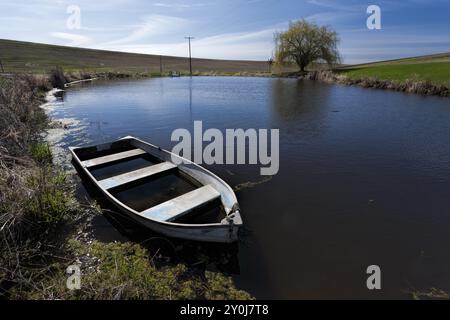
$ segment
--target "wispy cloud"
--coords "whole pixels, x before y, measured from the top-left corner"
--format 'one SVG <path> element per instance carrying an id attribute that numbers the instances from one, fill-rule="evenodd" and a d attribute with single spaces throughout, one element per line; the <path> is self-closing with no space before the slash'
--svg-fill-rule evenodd
<path id="1" fill-rule="evenodd" d="M 234 59 L 265 60 L 272 54 L 273 46 L 273 37 L 275 32 L 278 31 L 278 25 L 274 27 L 252 32 L 228 33 L 196 39 L 192 42 L 192 48 L 193 56 L 201 58 Z M 133 43 L 99 45 L 97 48 L 138 53 L 184 56 L 187 56 L 187 44 L 184 40 L 179 42 L 167 43 L 137 44 Z"/>
<path id="2" fill-rule="evenodd" d="M 54 32 L 50 33 L 51 36 L 65 40 L 70 41 L 69 43 L 66 43 L 66 45 L 71 46 L 82 46 L 87 45 L 92 41 L 89 37 L 77 34 L 68 33 L 60 32 Z"/>
<path id="3" fill-rule="evenodd" d="M 153 4 L 153 6 L 157 7 L 168 8 L 179 9 L 183 9 L 197 7 L 202 7 L 207 6 L 215 4 L 211 2 L 207 3 L 208 2 L 200 3 L 171 3 L 158 2 Z"/>
<path id="4" fill-rule="evenodd" d="M 170 16 L 160 15 L 151 15 L 144 18 L 142 22 L 129 34 L 122 38 L 104 43 L 104 45 L 108 46 L 113 45 L 117 45 L 130 43 L 138 41 L 155 36 L 159 36 L 172 33 L 181 30 L 189 24 L 189 22 L 187 19 Z"/>
<path id="5" fill-rule="evenodd" d="M 329 9 L 333 9 L 335 11 L 361 11 L 361 8 L 367 8 L 367 4 L 366 6 L 359 4 L 348 4 L 344 5 L 340 3 L 337 3 L 337 1 L 317 0 L 308 0 L 307 3 L 321 7 Z"/>
<path id="6" fill-rule="evenodd" d="M 355 5 L 353 2 L 345 4 L 339 3 L 337 1 L 323 0 L 307 0 L 308 4 L 318 7 L 320 11 L 312 14 L 304 18 L 312 22 L 320 24 L 325 24 L 336 23 L 354 20 L 356 16 L 363 16 L 366 12 L 367 7 L 359 3 Z"/>
<path id="7" fill-rule="evenodd" d="M 319 24 L 327 24 L 338 21 L 347 19 L 355 15 L 351 12 L 320 12 L 322 13 L 318 13 L 307 16 L 305 19 L 311 22 L 313 22 Z"/>
<path id="8" fill-rule="evenodd" d="M 153 6 L 167 8 L 187 8 L 191 7 L 191 5 L 185 4 L 180 4 L 182 3 L 177 4 L 173 3 L 154 3 Z"/>

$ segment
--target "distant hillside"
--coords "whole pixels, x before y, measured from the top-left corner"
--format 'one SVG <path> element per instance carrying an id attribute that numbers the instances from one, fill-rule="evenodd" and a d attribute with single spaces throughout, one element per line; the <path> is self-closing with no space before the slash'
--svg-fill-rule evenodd
<path id="1" fill-rule="evenodd" d="M 12 73 L 17 72 L 46 73 L 57 66 L 63 67 L 65 71 L 86 70 L 99 72 L 103 71 L 122 72 L 138 72 L 159 73 L 161 60 L 164 72 L 174 71 L 181 72 L 189 72 L 189 59 L 184 57 L 137 54 L 59 46 L 0 39 L 0 59 L 3 64 L 4 71 Z M 193 71 L 204 72 L 215 72 L 228 73 L 247 72 L 252 73 L 269 71 L 267 61 L 216 60 L 212 59 L 192 59 Z"/>

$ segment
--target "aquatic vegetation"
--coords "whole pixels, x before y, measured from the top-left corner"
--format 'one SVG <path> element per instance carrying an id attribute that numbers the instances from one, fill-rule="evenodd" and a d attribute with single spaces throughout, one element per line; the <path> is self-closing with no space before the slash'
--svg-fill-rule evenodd
<path id="1" fill-rule="evenodd" d="M 424 291 L 413 290 L 409 292 L 414 300 L 439 299 L 447 300 L 450 299 L 450 295 L 444 291 L 440 289 L 432 287 L 428 290 Z"/>
<path id="2" fill-rule="evenodd" d="M 252 188 L 256 186 L 267 182 L 271 180 L 272 178 L 272 176 L 268 176 L 258 181 L 250 181 L 244 182 L 239 184 L 234 187 L 234 191 L 239 191 L 243 189 L 250 188 Z"/>

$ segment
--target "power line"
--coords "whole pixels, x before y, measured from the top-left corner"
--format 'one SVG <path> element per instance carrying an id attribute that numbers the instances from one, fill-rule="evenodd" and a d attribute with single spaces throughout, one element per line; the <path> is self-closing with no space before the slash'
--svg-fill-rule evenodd
<path id="1" fill-rule="evenodd" d="M 190 72 L 190 76 L 192 76 L 192 65 L 191 48 L 191 39 L 194 39 L 194 37 L 188 36 L 189 37 L 185 37 L 185 39 L 188 39 L 189 43 L 189 60 Z"/>

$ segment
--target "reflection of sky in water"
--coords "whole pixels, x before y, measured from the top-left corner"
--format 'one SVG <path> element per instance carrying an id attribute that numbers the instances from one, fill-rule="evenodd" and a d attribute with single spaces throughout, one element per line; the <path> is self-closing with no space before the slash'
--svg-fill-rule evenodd
<path id="1" fill-rule="evenodd" d="M 75 144 L 81 144 L 90 142 L 85 133 L 86 127 L 87 127 L 86 122 L 81 119 L 70 117 L 70 112 L 67 112 L 67 108 L 64 103 L 62 97 L 62 91 L 52 90 L 47 94 L 46 98 L 47 102 L 41 106 L 52 120 L 51 128 L 47 130 L 46 140 L 51 144 L 55 163 L 62 165 L 64 169 L 72 171 L 73 167 L 70 163 L 71 157 L 68 151 L 68 147 Z"/>

